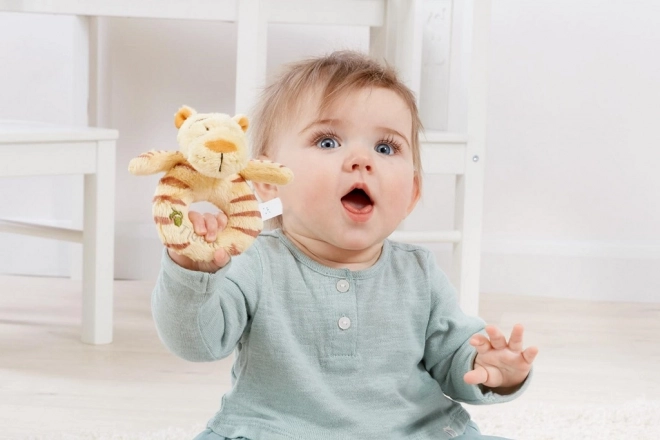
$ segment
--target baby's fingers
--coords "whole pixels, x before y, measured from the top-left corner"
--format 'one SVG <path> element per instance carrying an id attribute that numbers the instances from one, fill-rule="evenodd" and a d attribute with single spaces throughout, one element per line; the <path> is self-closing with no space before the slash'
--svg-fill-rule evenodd
<path id="1" fill-rule="evenodd" d="M 223 231 L 226 227 L 228 222 L 228 218 L 224 212 L 220 211 L 215 216 L 217 223 L 218 227 L 218 231 Z"/>
<path id="2" fill-rule="evenodd" d="M 489 325 L 485 329 L 488 334 L 490 338 L 490 342 L 493 348 L 498 350 L 503 349 L 507 347 L 507 343 L 506 339 L 502 333 L 497 327 Z"/>
<path id="3" fill-rule="evenodd" d="M 539 351 L 537 347 L 531 346 L 533 347 L 529 347 L 521 353 L 526 362 L 529 364 L 533 363 Z"/>
<path id="4" fill-rule="evenodd" d="M 224 249 L 220 248 L 219 249 L 215 251 L 213 261 L 214 264 L 221 268 L 225 266 L 229 263 L 230 257 L 230 256 Z"/>
<path id="5" fill-rule="evenodd" d="M 222 231 L 226 227 L 228 220 L 226 215 L 221 211 L 214 215 L 208 213 L 204 214 L 204 218 L 206 226 L 208 232 L 205 238 L 207 242 L 214 242 L 217 238 L 217 234 Z"/>
<path id="6" fill-rule="evenodd" d="M 198 235 L 203 236 L 207 233 L 207 231 L 203 215 L 201 213 L 194 211 L 190 211 L 188 215 L 189 219 L 192 223 L 194 232 Z"/>
<path id="7" fill-rule="evenodd" d="M 523 325 L 517 324 L 513 327 L 509 342 L 509 348 L 513 351 L 520 352 L 523 348 L 523 336 L 524 330 Z"/>
<path id="8" fill-rule="evenodd" d="M 480 384 L 486 382 L 488 378 L 488 374 L 485 368 L 484 368 L 479 365 L 475 365 L 475 369 L 469 372 L 464 375 L 464 381 L 469 384 L 474 385 Z"/>
<path id="9" fill-rule="evenodd" d="M 481 334 L 476 334 L 472 336 L 469 342 L 476 349 L 478 354 L 483 354 L 489 351 L 492 347 L 490 342 L 488 338 Z"/>
<path id="10" fill-rule="evenodd" d="M 203 216 L 207 232 L 205 238 L 207 242 L 213 242 L 217 239 L 218 226 L 218 222 L 217 218 L 213 215 L 209 213 L 205 213 Z"/>
<path id="11" fill-rule="evenodd" d="M 200 236 L 204 236 L 207 242 L 214 242 L 217 238 L 218 232 L 223 230 L 226 226 L 228 221 L 227 216 L 221 211 L 214 215 L 209 213 L 204 213 L 204 214 L 194 211 L 190 211 L 188 215 L 193 227 L 195 233 Z"/>

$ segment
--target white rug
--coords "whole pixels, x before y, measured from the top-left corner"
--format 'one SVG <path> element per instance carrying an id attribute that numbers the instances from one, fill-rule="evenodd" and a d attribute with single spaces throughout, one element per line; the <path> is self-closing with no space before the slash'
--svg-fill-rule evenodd
<path id="1" fill-rule="evenodd" d="M 584 405 L 568 403 L 564 405 L 536 404 L 513 402 L 509 404 L 486 407 L 469 407 L 469 411 L 484 434 L 500 436 L 520 440 L 645 440 L 660 440 L 660 401 L 638 400 L 619 404 Z"/>
<path id="2" fill-rule="evenodd" d="M 519 440 L 619 440 L 624 439 L 647 440 L 660 440 L 660 401 L 639 400 L 618 404 L 588 405 L 568 404 L 564 405 L 536 404 L 520 404 L 514 403 L 484 407 L 468 407 L 470 412 L 479 425 L 484 434 L 501 436 Z M 153 432 L 130 433 L 112 432 L 84 432 L 60 434 L 46 437 L 29 437 L 29 440 L 190 440 L 204 429 L 204 423 L 198 425 L 186 427 L 171 427 Z"/>

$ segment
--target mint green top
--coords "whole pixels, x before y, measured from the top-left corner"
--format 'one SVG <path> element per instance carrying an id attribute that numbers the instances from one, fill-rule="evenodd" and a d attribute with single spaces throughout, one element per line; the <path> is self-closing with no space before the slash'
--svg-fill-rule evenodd
<path id="1" fill-rule="evenodd" d="M 221 408 L 207 426 L 227 438 L 244 437 L 252 440 L 307 439 L 447 439 L 464 432 L 469 416 L 457 401 L 475 404 L 506 402 L 520 395 L 529 380 L 513 395 L 501 396 L 464 382 L 463 375 L 471 369 L 476 352 L 467 342 L 473 334 L 484 331 L 484 321 L 461 313 L 455 292 L 428 249 L 385 240 L 380 259 L 369 269 L 355 271 L 325 267 L 304 255 L 279 230 L 262 233 L 251 248 L 214 274 L 189 271 L 178 266 L 164 253 L 162 269 L 152 298 L 153 314 L 160 337 L 171 352 L 189 361 L 214 361 L 237 351 L 232 373 L 232 389 L 223 396 Z"/>

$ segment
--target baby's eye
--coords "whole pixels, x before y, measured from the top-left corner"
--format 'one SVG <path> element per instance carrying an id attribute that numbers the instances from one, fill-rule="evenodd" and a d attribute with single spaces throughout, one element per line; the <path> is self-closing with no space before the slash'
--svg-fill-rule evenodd
<path id="1" fill-rule="evenodd" d="M 319 139 L 316 143 L 317 146 L 322 149 L 329 149 L 336 148 L 340 145 L 336 139 L 329 137 L 324 137 Z"/>
<path id="2" fill-rule="evenodd" d="M 393 146 L 386 143 L 380 143 L 374 147 L 375 151 L 382 154 L 388 155 L 392 155 L 395 153 L 395 149 Z"/>

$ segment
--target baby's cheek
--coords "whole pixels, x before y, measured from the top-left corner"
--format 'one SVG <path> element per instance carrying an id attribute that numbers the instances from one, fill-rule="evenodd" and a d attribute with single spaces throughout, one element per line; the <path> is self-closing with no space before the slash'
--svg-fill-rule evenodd
<path id="1" fill-rule="evenodd" d="M 290 183 L 280 187 L 279 196 L 284 207 L 284 211 L 298 211 L 308 205 L 310 202 L 319 197 L 310 186 L 302 181 L 304 179 L 295 179 Z"/>
<path id="2" fill-rule="evenodd" d="M 408 209 L 409 209 L 414 199 L 414 193 L 412 184 L 402 183 L 399 187 L 393 190 L 392 198 L 393 204 L 404 216 L 408 213 Z"/>

